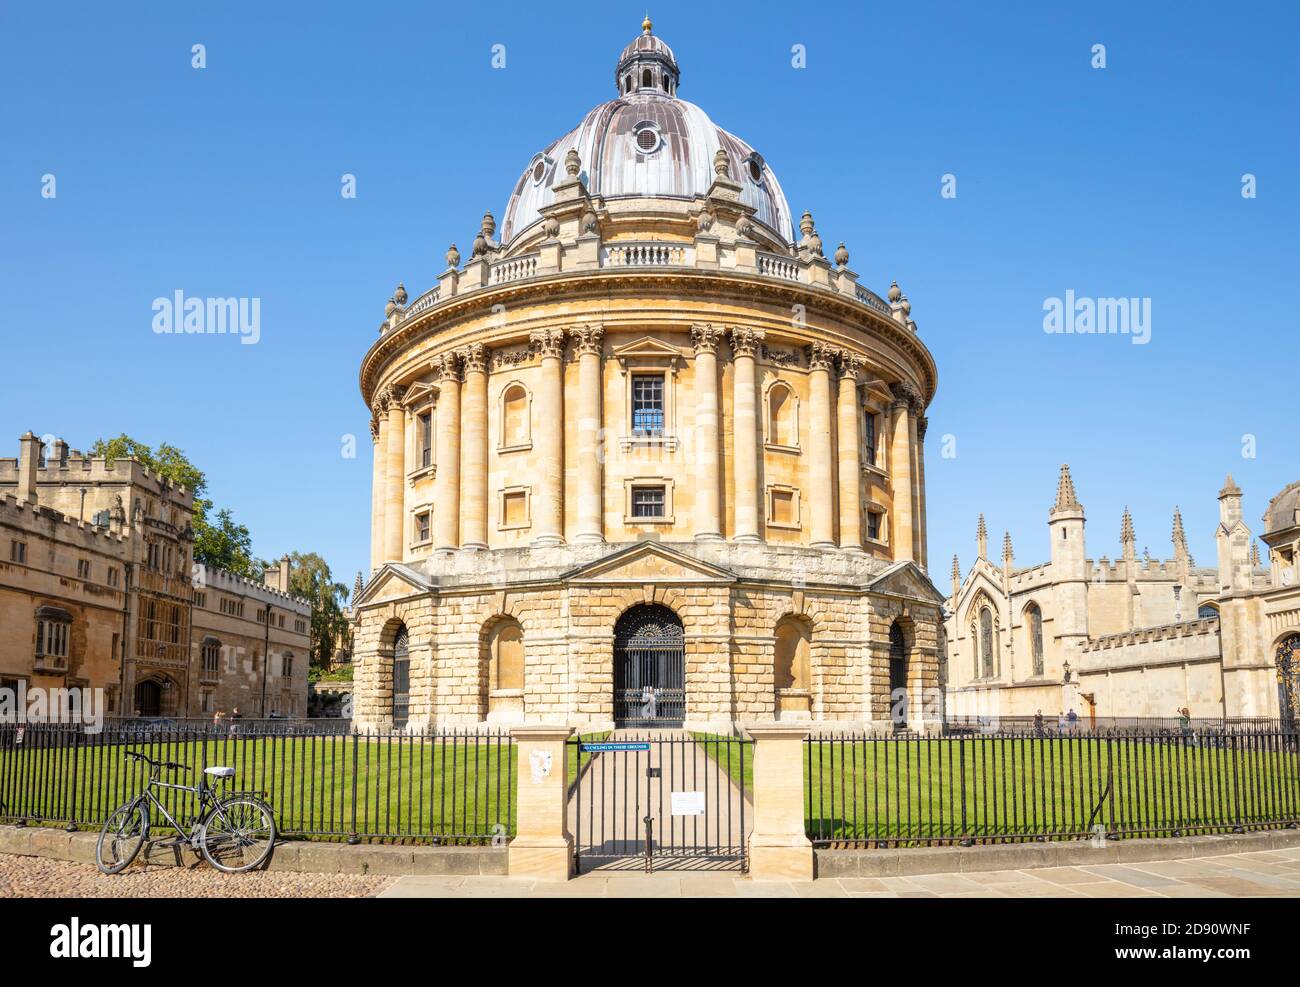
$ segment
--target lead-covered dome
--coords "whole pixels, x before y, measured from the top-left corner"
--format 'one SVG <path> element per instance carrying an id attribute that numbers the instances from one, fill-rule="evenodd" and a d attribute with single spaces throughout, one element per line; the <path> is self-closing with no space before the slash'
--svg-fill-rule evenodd
<path id="1" fill-rule="evenodd" d="M 681 72 L 670 47 L 651 33 L 648 19 L 641 34 L 623 50 L 614 73 L 620 97 L 591 109 L 578 126 L 533 155 L 511 195 L 502 224 L 502 243 L 508 243 L 541 219 L 538 211 L 553 202 L 552 185 L 566 177 L 562 160 L 570 149 L 576 150 L 582 162 L 580 177 L 591 195 L 610 199 L 644 196 L 691 199 L 706 193 L 715 177 L 713 161 L 719 147 L 728 154 L 731 176 L 741 184 L 741 202 L 755 209 L 754 219 L 789 244 L 795 238 L 790 211 L 778 180 L 766 162 L 749 144 L 713 123 L 700 107 L 676 97 Z"/>

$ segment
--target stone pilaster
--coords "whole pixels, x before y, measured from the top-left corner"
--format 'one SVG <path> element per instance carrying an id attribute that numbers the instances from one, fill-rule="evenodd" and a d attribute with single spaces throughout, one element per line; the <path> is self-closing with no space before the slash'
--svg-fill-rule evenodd
<path id="1" fill-rule="evenodd" d="M 915 551 L 913 541 L 914 521 L 912 471 L 912 419 L 911 410 L 916 394 L 915 389 L 909 384 L 894 385 L 895 400 L 891 408 L 893 435 L 890 457 L 891 484 L 893 511 L 890 528 L 894 561 L 915 560 Z"/>
<path id="2" fill-rule="evenodd" d="M 538 495 L 534 499 L 534 544 L 540 546 L 562 544 L 564 540 L 564 463 L 563 430 L 564 421 L 563 372 L 564 333 L 561 329 L 535 330 L 530 337 L 531 344 L 541 355 L 541 371 L 537 397 L 537 446 L 541 467 Z"/>
<path id="3" fill-rule="evenodd" d="M 602 505 L 603 475 L 601 399 L 603 327 L 598 325 L 581 325 L 570 330 L 570 337 L 575 340 L 579 367 L 578 422 L 578 478 L 579 486 L 575 542 L 603 543 Z"/>
<path id="4" fill-rule="evenodd" d="M 834 533 L 835 511 L 835 484 L 832 463 L 832 431 L 834 416 L 831 398 L 830 377 L 835 355 L 835 349 L 817 341 L 810 346 L 810 367 L 809 382 L 810 406 L 808 443 L 810 451 L 809 489 L 805 500 L 810 513 L 811 548 L 835 548 Z"/>
<path id="5" fill-rule="evenodd" d="M 405 389 L 398 387 L 389 387 L 385 396 L 387 406 L 385 510 L 384 531 L 384 561 L 402 561 L 404 556 L 405 510 L 405 412 L 401 402 Z"/>
<path id="6" fill-rule="evenodd" d="M 762 495 L 759 474 L 756 366 L 755 362 L 756 350 L 763 338 L 761 331 L 740 327 L 731 329 L 730 338 L 734 362 L 733 386 L 734 478 L 734 540 L 741 542 L 761 542 Z"/>
<path id="7" fill-rule="evenodd" d="M 838 471 L 840 504 L 839 521 L 839 545 L 843 550 L 862 551 L 861 516 L 861 473 L 860 400 L 858 388 L 858 377 L 864 362 L 860 356 L 845 352 L 841 354 L 837 415 L 838 435 Z"/>
<path id="8" fill-rule="evenodd" d="M 916 452 L 917 474 L 915 484 L 917 495 L 915 509 L 917 520 L 919 565 L 923 568 L 928 568 L 928 539 L 926 505 L 924 442 L 928 426 L 928 418 L 919 415 L 916 420 Z"/>
<path id="9" fill-rule="evenodd" d="M 457 351 L 463 366 L 464 381 L 461 398 L 461 499 L 460 503 L 461 547 L 483 551 L 488 547 L 487 532 L 487 452 L 488 448 L 487 367 L 488 351 L 482 344 L 474 343 Z"/>
<path id="10" fill-rule="evenodd" d="M 370 423 L 370 431 L 372 442 L 372 500 L 370 568 L 372 573 L 383 564 L 385 551 L 384 526 L 386 507 L 386 412 L 377 401 Z"/>
<path id="11" fill-rule="evenodd" d="M 695 539 L 718 540 L 722 537 L 720 514 L 720 434 L 717 349 L 723 335 L 721 327 L 697 323 L 690 329 L 695 352 L 695 366 L 694 370 L 696 409 L 695 443 L 696 447 L 695 464 L 696 499 L 695 504 Z"/>
<path id="12" fill-rule="evenodd" d="M 439 388 L 436 408 L 437 428 L 437 466 L 435 476 L 435 543 L 438 550 L 445 551 L 455 550 L 459 545 L 460 519 L 461 357 L 453 352 L 445 352 L 434 358 L 433 367 L 438 374 Z"/>

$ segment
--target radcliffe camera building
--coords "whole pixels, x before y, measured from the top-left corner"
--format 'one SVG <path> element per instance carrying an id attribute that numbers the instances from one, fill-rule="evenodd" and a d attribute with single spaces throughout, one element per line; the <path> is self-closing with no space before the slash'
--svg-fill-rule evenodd
<path id="1" fill-rule="evenodd" d="M 933 695 L 939 686 L 943 597 L 926 578 L 925 411 L 936 391 L 937 369 L 896 284 L 882 298 L 857 281 L 844 244 L 829 249 L 806 211 L 796 221 L 768 158 L 679 96 L 680 65 L 648 22 L 615 62 L 615 97 L 589 111 L 573 130 L 539 149 L 521 148 L 521 173 L 498 224 L 490 213 L 464 254 L 453 244 L 443 273 L 415 299 L 400 284 L 359 373 L 374 443 L 371 579 L 356 602 L 356 721 L 366 727 L 562 721 L 581 726 L 648 725 L 724 726 L 762 718 L 889 723 L 891 694 Z M 917 726 L 937 713 L 918 702 L 903 714 Z"/>
<path id="2" fill-rule="evenodd" d="M 104 689 L 104 713 L 111 717 L 203 717 L 238 706 L 243 716 L 306 715 L 311 605 L 290 595 L 288 557 L 269 569 L 264 586 L 217 568 L 193 565 L 192 493 L 167 481 L 134 460 L 92 458 L 57 440 L 47 446 L 30 431 L 20 439 L 20 457 L 0 462 L 0 687 Z"/>

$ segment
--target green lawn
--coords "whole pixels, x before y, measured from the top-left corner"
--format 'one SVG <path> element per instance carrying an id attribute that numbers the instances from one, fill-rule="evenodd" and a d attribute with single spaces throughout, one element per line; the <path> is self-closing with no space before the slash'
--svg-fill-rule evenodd
<path id="1" fill-rule="evenodd" d="M 1220 831 L 1300 819 L 1300 753 L 1282 750 L 1274 738 L 1246 738 L 1236 747 L 1193 746 L 1175 737 L 1166 743 L 1127 738 L 1025 738 L 825 740 L 805 745 L 806 829 L 813 840 L 891 841 L 904 844 L 950 839 L 1061 837 L 1085 835 L 1101 824 L 1108 832 L 1131 836 Z"/>
<path id="2" fill-rule="evenodd" d="M 227 765 L 237 768 L 232 789 L 264 792 L 276 812 L 277 825 L 287 835 L 378 837 L 452 841 L 483 840 L 514 833 L 517 750 L 507 741 L 472 737 L 339 737 L 226 738 L 203 741 L 84 745 L 75 751 L 33 748 L 0 751 L 0 817 L 97 826 L 114 807 L 142 790 L 148 777 L 145 765 L 123 758 L 125 749 L 138 750 L 152 757 L 190 765 L 190 772 L 163 775 L 161 780 L 194 785 L 203 765 Z M 193 811 L 194 796 L 170 791 L 160 797 L 172 813 Z"/>
<path id="3" fill-rule="evenodd" d="M 753 799 L 753 760 L 754 744 L 733 736 L 704 733 L 692 733 L 692 737 L 700 744 L 706 755 L 720 766 L 734 782 L 741 786 L 746 798 Z"/>

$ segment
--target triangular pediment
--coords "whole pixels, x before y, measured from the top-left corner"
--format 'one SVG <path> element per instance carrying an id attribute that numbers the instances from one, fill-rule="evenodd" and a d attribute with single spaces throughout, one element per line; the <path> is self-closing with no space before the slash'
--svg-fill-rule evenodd
<path id="1" fill-rule="evenodd" d="M 643 336 L 614 348 L 613 354 L 625 367 L 631 363 L 648 364 L 675 364 L 683 360 L 683 354 L 681 350 L 657 338 L 650 336 Z"/>
<path id="2" fill-rule="evenodd" d="M 893 595 L 940 605 L 944 603 L 944 597 L 920 568 L 913 561 L 902 561 L 893 565 L 867 582 L 862 588 L 867 592 Z"/>
<path id="3" fill-rule="evenodd" d="M 358 598 L 352 601 L 353 609 L 427 593 L 432 587 L 431 583 L 417 571 L 408 566 L 398 563 L 387 563 L 375 573 Z"/>
<path id="4" fill-rule="evenodd" d="M 653 542 L 642 542 L 570 571 L 561 577 L 567 582 L 652 583 L 733 582 L 736 578 L 735 574 L 724 568 L 701 561 L 681 552 Z"/>
<path id="5" fill-rule="evenodd" d="M 954 601 L 953 614 L 962 614 L 967 610 L 973 600 L 982 595 L 987 596 L 997 610 L 1001 611 L 1004 598 L 1001 582 L 1002 572 L 986 560 L 977 559 Z"/>

